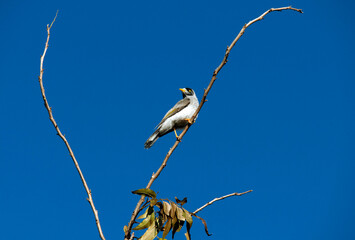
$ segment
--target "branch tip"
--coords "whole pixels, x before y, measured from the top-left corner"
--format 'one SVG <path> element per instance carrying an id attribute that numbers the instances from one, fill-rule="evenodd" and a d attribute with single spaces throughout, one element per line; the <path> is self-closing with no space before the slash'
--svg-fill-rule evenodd
<path id="1" fill-rule="evenodd" d="M 250 190 L 240 193 L 237 192 L 233 193 L 217 198 L 216 198 L 209 202 L 204 205 L 198 209 L 193 212 L 193 214 L 195 214 L 200 211 L 203 210 L 203 209 L 217 201 L 222 200 L 229 197 L 236 196 L 240 196 L 248 193 L 252 191 L 253 190 Z"/>

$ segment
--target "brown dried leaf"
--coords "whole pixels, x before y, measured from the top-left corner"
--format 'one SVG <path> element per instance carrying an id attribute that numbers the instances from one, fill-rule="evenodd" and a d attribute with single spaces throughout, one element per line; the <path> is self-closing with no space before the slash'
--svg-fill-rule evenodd
<path id="1" fill-rule="evenodd" d="M 171 202 L 171 204 L 170 217 L 175 218 L 175 217 L 177 206 L 175 203 Z"/>
<path id="2" fill-rule="evenodd" d="M 182 209 L 178 207 L 177 206 L 176 214 L 177 218 L 181 221 L 185 221 L 184 213 Z"/>
<path id="3" fill-rule="evenodd" d="M 161 214 L 160 213 L 158 218 L 156 218 L 156 226 L 158 231 L 162 231 L 164 225 L 167 220 L 167 217 L 165 215 Z"/>
<path id="4" fill-rule="evenodd" d="M 170 211 L 172 207 L 171 206 L 168 202 L 163 201 L 163 211 L 166 216 L 170 216 L 169 213 L 170 215 Z"/>
<path id="5" fill-rule="evenodd" d="M 162 203 L 158 201 L 155 205 L 161 209 L 163 208 L 163 204 Z"/>
<path id="6" fill-rule="evenodd" d="M 186 231 L 185 235 L 187 239 L 188 240 L 192 239 L 191 238 L 190 230 L 193 222 L 191 214 L 185 209 L 183 209 L 185 218 L 186 220 L 186 227 L 187 233 Z"/>
<path id="7" fill-rule="evenodd" d="M 185 222 L 183 221 L 179 221 L 179 226 L 177 230 L 175 231 L 178 232 L 182 229 L 182 228 Z"/>
<path id="8" fill-rule="evenodd" d="M 184 224 L 184 221 L 181 221 L 177 220 L 173 226 L 172 234 L 172 238 L 174 238 L 175 233 L 180 231 Z"/>
<path id="9" fill-rule="evenodd" d="M 172 224 L 172 220 L 173 219 L 169 218 L 164 228 L 164 229 L 162 237 L 164 240 L 166 236 L 167 236 L 171 229 Z"/>
<path id="10" fill-rule="evenodd" d="M 185 223 L 183 222 L 178 220 L 174 223 L 176 224 L 173 224 L 173 229 L 171 233 L 172 233 L 172 238 L 174 238 L 176 232 L 179 232 L 181 230 L 182 226 L 180 226 L 180 222 Z"/>
<path id="11" fill-rule="evenodd" d="M 178 220 L 176 216 L 173 218 L 172 219 L 172 225 L 173 227 Z"/>
<path id="12" fill-rule="evenodd" d="M 191 226 L 193 222 L 193 220 L 191 214 L 185 209 L 183 209 L 184 216 L 186 220 L 186 223 L 187 221 L 190 225 Z"/>

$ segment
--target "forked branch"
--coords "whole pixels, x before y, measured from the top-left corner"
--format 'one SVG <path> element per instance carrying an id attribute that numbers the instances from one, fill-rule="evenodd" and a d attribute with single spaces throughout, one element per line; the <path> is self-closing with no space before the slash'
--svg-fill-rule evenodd
<path id="1" fill-rule="evenodd" d="M 61 132 L 53 116 L 53 114 L 51 108 L 48 103 L 45 93 L 45 91 L 43 83 L 43 73 L 44 71 L 43 66 L 44 58 L 46 54 L 49 44 L 48 46 L 50 35 L 50 31 L 57 17 L 58 11 L 57 12 L 54 19 L 50 25 L 47 25 L 47 38 L 43 54 L 41 57 L 40 62 L 40 74 L 38 78 L 45 107 L 47 109 L 49 116 L 50 120 L 52 123 L 57 132 L 57 135 L 63 140 L 78 172 L 85 189 L 87 193 L 88 197 L 87 199 L 90 205 L 95 217 L 97 228 L 99 232 L 100 238 L 103 240 L 105 240 L 100 223 L 99 219 L 98 212 L 95 207 L 92 196 L 91 191 L 88 186 L 73 152 L 67 140 L 63 134 Z"/>
<path id="2" fill-rule="evenodd" d="M 286 7 L 274 8 L 268 10 L 258 17 L 250 21 L 242 27 L 241 31 L 227 48 L 225 52 L 224 57 L 222 61 L 219 66 L 215 69 L 212 75 L 212 79 L 211 79 L 209 84 L 205 90 L 202 98 L 198 108 L 194 114 L 191 119 L 193 123 L 202 107 L 206 101 L 207 96 L 217 78 L 217 75 L 223 67 L 227 62 L 230 52 L 236 43 L 244 33 L 247 28 L 254 23 L 261 20 L 268 14 L 275 11 L 291 10 L 296 11 L 300 13 L 303 13 L 301 9 L 297 9 L 290 6 Z M 146 188 L 149 189 L 153 183 L 158 177 L 166 165 L 168 160 L 176 148 L 179 144 L 186 133 L 189 129 L 191 125 L 187 125 L 168 152 L 157 172 L 153 174 L 148 183 Z M 127 230 L 125 233 L 125 240 L 131 239 L 130 238 L 132 227 L 139 212 L 140 207 L 145 199 L 143 195 L 138 202 L 133 212 L 130 220 L 128 224 Z"/>

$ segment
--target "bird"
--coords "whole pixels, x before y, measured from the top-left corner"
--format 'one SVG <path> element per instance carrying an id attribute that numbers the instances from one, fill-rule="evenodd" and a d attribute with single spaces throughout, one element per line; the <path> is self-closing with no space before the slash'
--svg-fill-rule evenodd
<path id="1" fill-rule="evenodd" d="M 181 88 L 179 89 L 182 93 L 183 98 L 172 107 L 165 115 L 161 121 L 156 127 L 155 131 L 147 140 L 144 145 L 145 148 L 148 149 L 161 137 L 173 131 L 175 132 L 176 139 L 178 136 L 176 130 L 183 129 L 186 125 L 194 123 L 190 120 L 199 106 L 199 102 L 194 91 L 190 88 L 185 88 Z"/>

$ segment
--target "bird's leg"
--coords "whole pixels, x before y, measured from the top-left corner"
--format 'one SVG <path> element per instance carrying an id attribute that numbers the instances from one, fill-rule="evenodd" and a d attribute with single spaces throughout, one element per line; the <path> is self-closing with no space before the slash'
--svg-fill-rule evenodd
<path id="1" fill-rule="evenodd" d="M 177 139 L 178 139 L 178 136 L 176 131 L 174 127 L 174 132 Z"/>
<path id="2" fill-rule="evenodd" d="M 189 118 L 188 118 L 184 120 L 188 121 L 188 122 L 191 126 L 195 121 L 196 120 L 193 121 Z"/>

